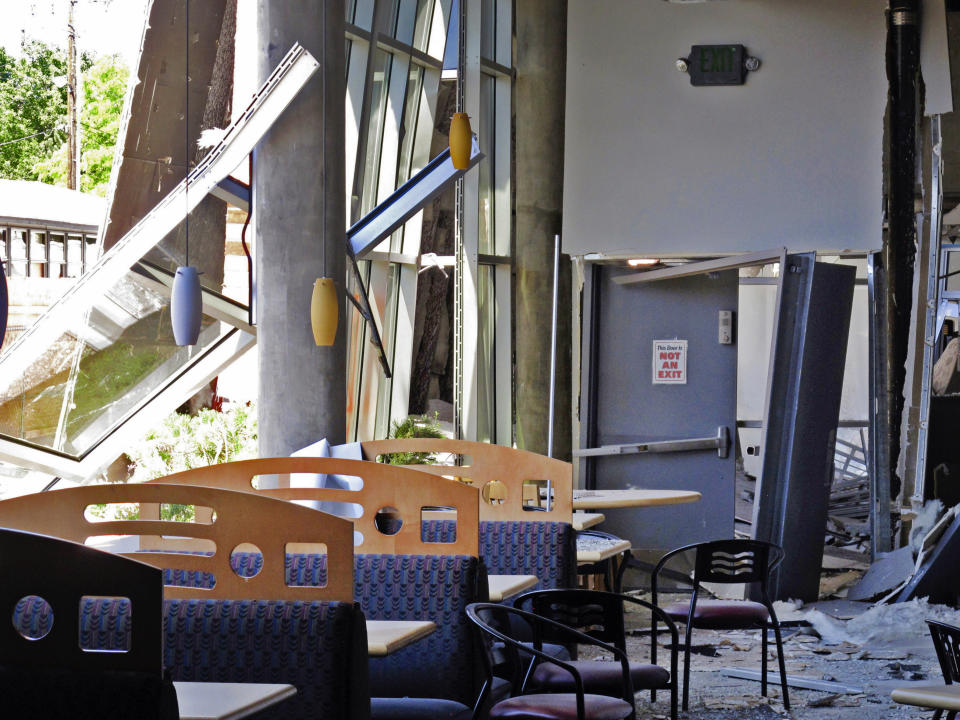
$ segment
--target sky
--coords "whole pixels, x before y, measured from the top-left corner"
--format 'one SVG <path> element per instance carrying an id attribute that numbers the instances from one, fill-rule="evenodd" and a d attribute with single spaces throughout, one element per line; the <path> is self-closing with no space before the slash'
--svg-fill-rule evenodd
<path id="1" fill-rule="evenodd" d="M 75 10 L 75 21 L 77 28 L 77 43 L 80 51 L 91 51 L 99 55 L 119 53 L 130 67 L 134 63 L 143 31 L 145 0 L 78 0 Z M 13 54 L 18 54 L 24 32 L 30 38 L 38 39 L 53 45 L 66 46 L 68 5 L 70 0 L 2 0 L 2 21 L 0 25 L 0 45 Z"/>

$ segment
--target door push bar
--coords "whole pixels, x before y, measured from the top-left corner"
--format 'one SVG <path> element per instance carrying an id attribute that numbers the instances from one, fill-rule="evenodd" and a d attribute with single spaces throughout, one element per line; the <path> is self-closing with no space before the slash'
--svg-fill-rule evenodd
<path id="1" fill-rule="evenodd" d="M 631 443 L 616 445 L 609 445 L 593 448 L 574 450 L 573 455 L 577 457 L 588 457 L 648 453 L 663 453 L 695 451 L 709 449 L 717 449 L 719 459 L 724 459 L 728 457 L 731 443 L 727 426 L 719 426 L 715 437 L 682 439 L 641 443 Z"/>

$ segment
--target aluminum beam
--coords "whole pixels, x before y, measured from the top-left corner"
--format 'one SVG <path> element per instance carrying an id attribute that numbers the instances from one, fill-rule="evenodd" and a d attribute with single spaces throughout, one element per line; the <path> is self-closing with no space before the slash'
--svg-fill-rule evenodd
<path id="1" fill-rule="evenodd" d="M 485 156 L 480 150 L 476 137 L 473 137 L 469 168 L 462 170 L 454 169 L 448 147 L 431 161 L 420 171 L 347 231 L 348 251 L 354 259 L 362 259 L 363 255 L 372 250 L 425 206 L 481 161 Z"/>
<path id="2" fill-rule="evenodd" d="M 87 309 L 109 290 L 115 282 L 183 220 L 221 180 L 242 162 L 319 67 L 315 58 L 299 45 L 294 45 L 253 98 L 246 110 L 229 126 L 222 139 L 186 178 L 112 247 L 69 289 L 53 304 L 34 326 L 20 336 L 0 358 L 0 377 L 15 378 L 65 331 L 73 326 Z"/>
<path id="3" fill-rule="evenodd" d="M 780 248 L 725 257 L 709 260 L 689 263 L 674 267 L 645 271 L 634 274 L 615 277 L 614 282 L 621 285 L 627 285 L 689 276 L 781 261 L 786 251 L 784 248 Z"/>
<path id="4" fill-rule="evenodd" d="M 774 328 L 769 391 L 766 403 L 762 472 L 758 482 L 753 521 L 754 538 L 782 546 L 786 561 L 772 574 L 770 592 L 773 599 L 798 598 L 806 602 L 818 599 L 822 553 L 810 550 L 822 546 L 833 474 L 835 446 L 855 277 L 855 267 L 815 262 L 815 253 L 788 255 L 781 274 Z"/>

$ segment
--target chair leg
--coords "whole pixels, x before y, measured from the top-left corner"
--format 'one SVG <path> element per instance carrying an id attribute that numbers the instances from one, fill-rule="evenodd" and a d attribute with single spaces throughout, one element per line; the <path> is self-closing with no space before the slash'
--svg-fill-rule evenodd
<path id="1" fill-rule="evenodd" d="M 943 713 L 943 709 L 936 709 L 934 713 L 932 720 L 940 720 L 941 717 Z"/>
<path id="2" fill-rule="evenodd" d="M 692 624 L 687 623 L 685 630 L 684 670 L 683 691 L 683 698 L 682 707 L 685 712 L 688 710 L 689 698 L 690 657 Z"/>
<path id="3" fill-rule="evenodd" d="M 946 715 L 946 720 L 954 720 L 955 717 L 956 719 L 957 711 L 951 711 Z"/>
<path id="4" fill-rule="evenodd" d="M 781 631 L 778 623 L 773 626 L 777 648 L 778 662 L 780 672 L 782 695 L 785 710 L 790 710 L 787 680 Z M 766 630 L 763 632 L 766 634 Z"/>
<path id="5" fill-rule="evenodd" d="M 762 646 L 761 669 L 761 690 L 762 696 L 767 697 L 767 666 L 768 644 L 768 629 L 765 623 L 762 628 Z"/>

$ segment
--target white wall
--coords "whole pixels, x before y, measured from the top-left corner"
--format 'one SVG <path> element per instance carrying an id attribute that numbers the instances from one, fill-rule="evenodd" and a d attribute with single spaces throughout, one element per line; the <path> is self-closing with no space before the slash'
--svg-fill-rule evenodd
<path id="1" fill-rule="evenodd" d="M 690 4 L 667 3 L 660 0 L 569 0 L 563 240 L 565 253 L 714 254 L 785 246 L 794 249 L 874 249 L 881 243 L 881 165 L 883 118 L 886 99 L 884 0 L 743 0 Z M 695 87 L 673 65 L 694 44 L 742 43 L 763 65 L 740 87 Z"/>

